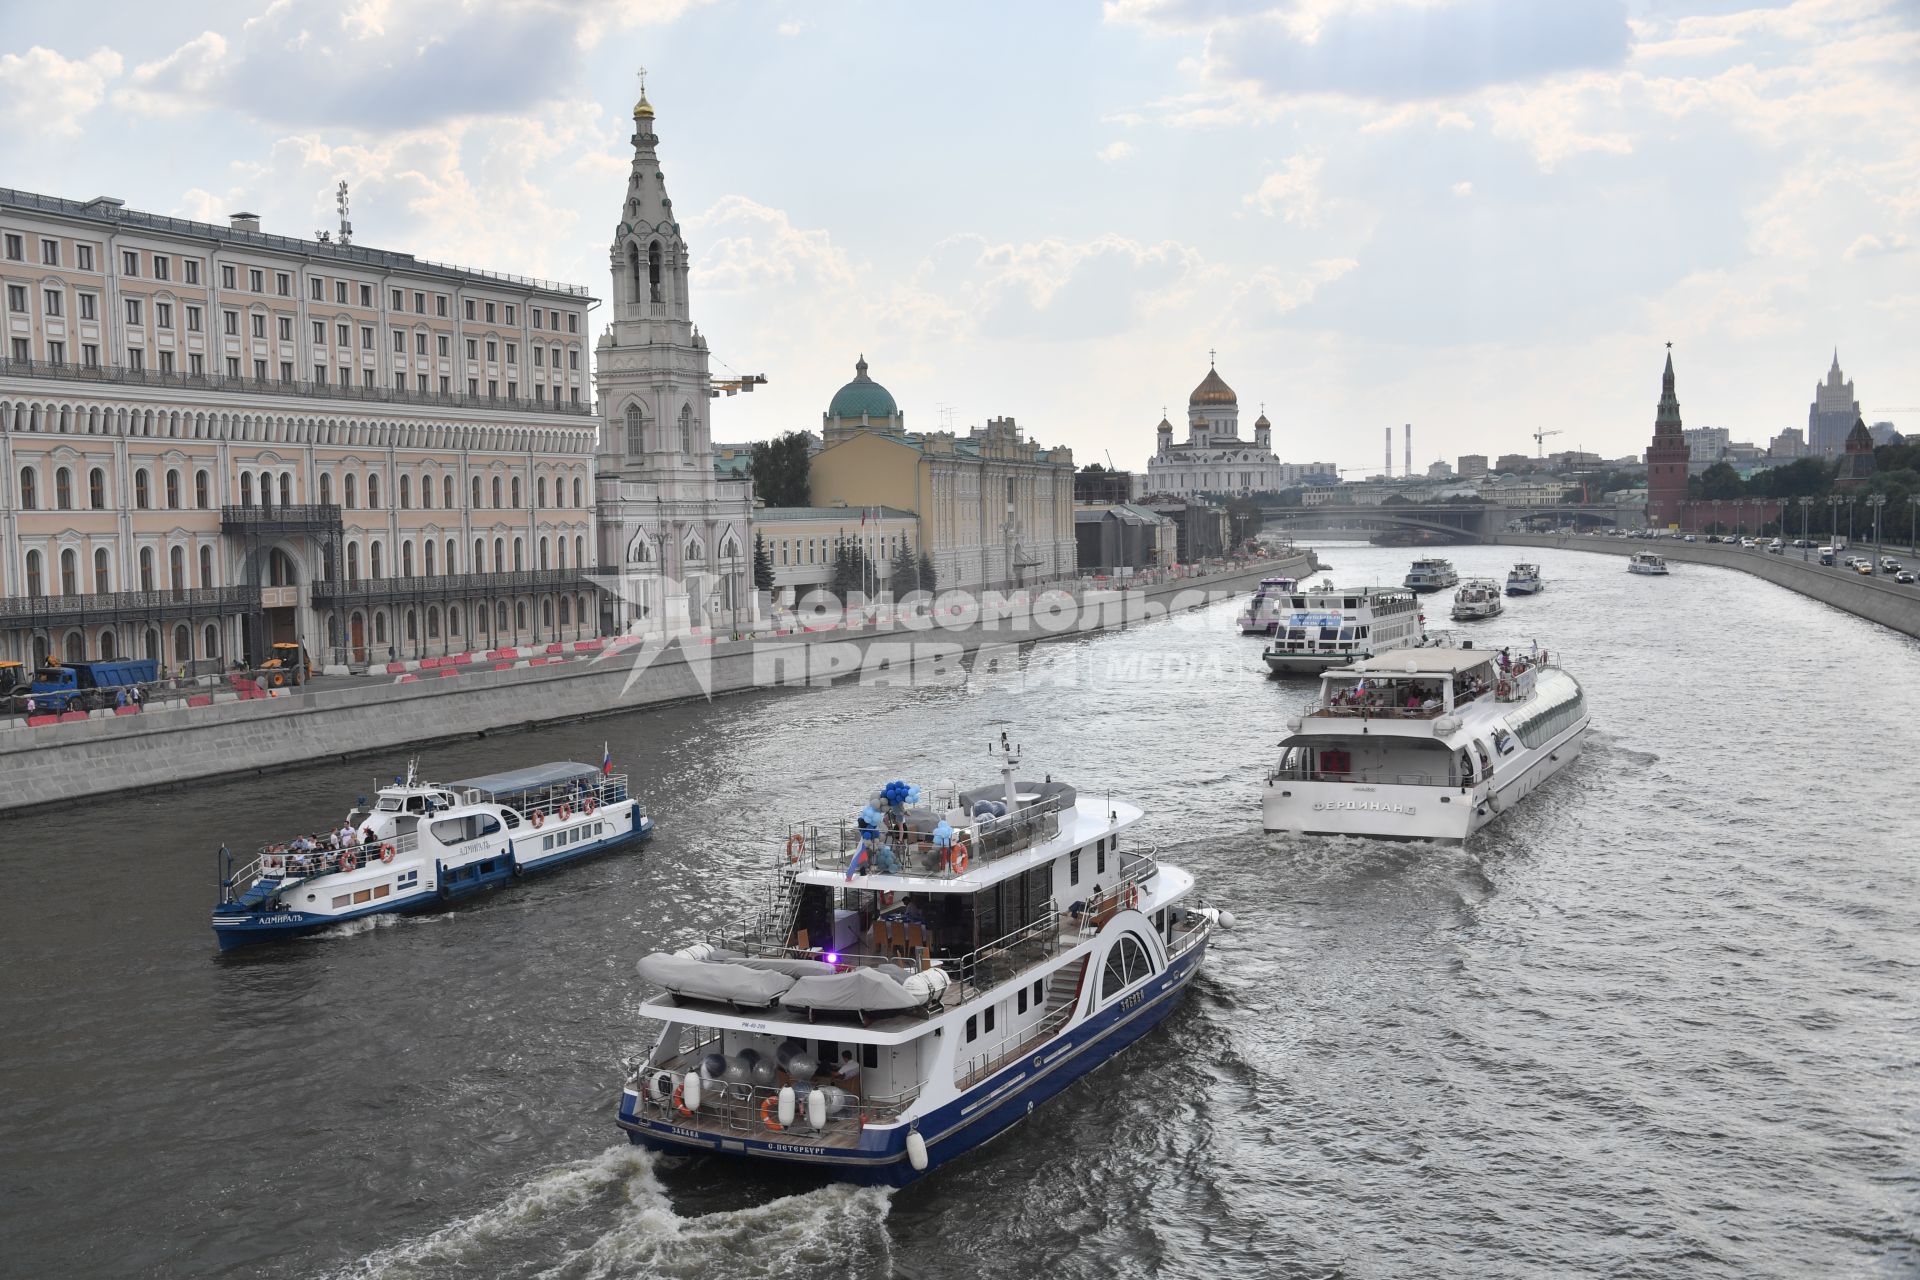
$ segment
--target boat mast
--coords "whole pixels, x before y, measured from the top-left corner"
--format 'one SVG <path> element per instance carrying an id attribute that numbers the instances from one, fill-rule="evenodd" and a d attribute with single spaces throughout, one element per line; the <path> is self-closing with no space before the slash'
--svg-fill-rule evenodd
<path id="1" fill-rule="evenodd" d="M 1005 802 L 1010 816 L 1018 807 L 1016 786 L 1014 779 L 1014 772 L 1019 762 L 1018 747 L 1010 742 L 1007 732 L 1002 730 L 998 752 L 1001 763 L 1001 773 Z"/>

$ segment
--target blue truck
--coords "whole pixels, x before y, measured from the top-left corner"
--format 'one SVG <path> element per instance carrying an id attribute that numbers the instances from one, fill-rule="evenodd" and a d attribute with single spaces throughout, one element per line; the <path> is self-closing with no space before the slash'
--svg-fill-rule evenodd
<path id="1" fill-rule="evenodd" d="M 154 682 L 158 675 L 156 660 L 114 660 L 47 665 L 35 672 L 31 688 L 16 692 L 32 698 L 37 712 L 56 713 L 72 710 L 88 710 L 116 705 L 120 690 Z"/>

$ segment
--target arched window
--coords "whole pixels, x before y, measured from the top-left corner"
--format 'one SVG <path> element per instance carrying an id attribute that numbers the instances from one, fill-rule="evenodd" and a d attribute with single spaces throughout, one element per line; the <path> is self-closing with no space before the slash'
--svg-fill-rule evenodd
<path id="1" fill-rule="evenodd" d="M 103 469 L 97 467 L 90 470 L 88 479 L 90 508 L 97 510 L 104 509 L 107 505 L 105 490 L 105 477 Z"/>
<path id="2" fill-rule="evenodd" d="M 515 601 L 515 623 L 517 631 L 525 631 L 527 627 L 527 609 L 525 600 Z"/>
<path id="3" fill-rule="evenodd" d="M 77 663 L 85 661 L 84 635 L 81 631 L 73 630 L 66 635 L 64 645 L 66 662 Z"/>
<path id="4" fill-rule="evenodd" d="M 186 624 L 177 624 L 174 629 L 174 658 L 176 662 L 183 663 L 191 661 L 193 657 L 191 646 L 191 634 Z"/>
<path id="5" fill-rule="evenodd" d="M 640 257 L 637 245 L 630 242 L 628 246 L 628 260 L 630 296 L 637 302 L 641 295 Z"/>
<path id="6" fill-rule="evenodd" d="M 576 535 L 574 540 L 575 568 L 586 568 L 586 562 L 584 554 L 584 537 Z"/>
<path id="7" fill-rule="evenodd" d="M 551 629 L 554 624 L 554 614 L 553 601 L 551 597 L 543 596 L 541 600 L 541 606 L 542 624 Z"/>
<path id="8" fill-rule="evenodd" d="M 279 478 L 279 490 L 280 500 L 283 506 L 292 506 L 292 478 L 290 473 L 283 473 Z"/>
<path id="9" fill-rule="evenodd" d="M 562 536 L 555 539 L 555 549 L 557 557 L 557 567 L 563 571 L 567 566 L 567 539 Z M 543 553 L 545 545 L 544 537 L 542 541 Z"/>
<path id="10" fill-rule="evenodd" d="M 638 404 L 630 404 L 625 411 L 626 443 L 626 454 L 637 455 L 646 452 L 645 425 L 645 413 Z"/>
<path id="11" fill-rule="evenodd" d="M 680 449 L 682 453 L 689 454 L 693 453 L 693 417 L 690 404 L 683 404 L 679 419 L 680 441 Z"/>
<path id="12" fill-rule="evenodd" d="M 471 483 L 471 508 L 478 509 L 482 507 L 482 479 L 478 476 L 473 476 Z"/>
<path id="13" fill-rule="evenodd" d="M 434 501 L 434 486 L 432 477 L 428 475 L 421 478 L 420 489 L 421 505 L 423 509 L 432 509 Z"/>
<path id="14" fill-rule="evenodd" d="M 485 571 L 484 539 L 476 538 L 473 544 L 473 553 L 468 572 L 475 573 L 481 573 Z"/>
<path id="15" fill-rule="evenodd" d="M 115 658 L 117 650 L 116 633 L 111 629 L 104 629 L 99 635 L 99 656 L 102 661 L 110 661 Z"/>
<path id="16" fill-rule="evenodd" d="M 216 623 L 208 623 L 204 629 L 202 658 L 215 659 L 220 656 L 219 629 Z"/>
<path id="17" fill-rule="evenodd" d="M 405 614 L 405 638 L 411 642 L 417 642 L 418 636 L 417 614 L 413 608 L 408 608 Z"/>
<path id="18" fill-rule="evenodd" d="M 356 490 L 356 476 L 349 474 L 343 477 L 343 498 L 345 508 L 353 510 L 356 506 L 357 497 Z"/>
<path id="19" fill-rule="evenodd" d="M 110 554 L 104 547 L 95 550 L 93 557 L 93 592 L 102 594 L 109 593 L 111 588 Z"/>
<path id="20" fill-rule="evenodd" d="M 402 510 L 411 509 L 412 491 L 412 484 L 410 475 L 402 474 L 399 478 L 399 505 Z"/>
<path id="21" fill-rule="evenodd" d="M 501 476 L 494 476 L 492 483 L 492 506 L 497 509 L 503 506 L 503 489 Z"/>
<path id="22" fill-rule="evenodd" d="M 241 506 L 251 506 L 253 502 L 252 476 L 243 472 L 240 477 L 240 490 Z"/>
<path id="23" fill-rule="evenodd" d="M 443 506 L 449 510 L 455 507 L 455 484 L 453 476 L 449 475 L 443 478 Z"/>
<path id="24" fill-rule="evenodd" d="M 573 481 L 573 506 L 579 508 L 584 506 L 583 482 L 581 478 L 576 476 Z"/>
<path id="25" fill-rule="evenodd" d="M 429 577 L 435 576 L 435 545 L 431 539 L 426 539 L 423 544 L 424 574 Z"/>
<path id="26" fill-rule="evenodd" d="M 375 641 L 383 643 L 387 641 L 387 616 L 385 610 L 374 613 L 374 625 Z"/>
<path id="27" fill-rule="evenodd" d="M 524 546 L 522 537 L 516 536 L 513 541 L 513 570 L 518 571 L 525 569 L 524 558 Z"/>
<path id="28" fill-rule="evenodd" d="M 26 555 L 26 578 L 27 596 L 38 597 L 44 594 L 43 569 L 42 554 L 37 550 L 29 550 Z"/>
<path id="29" fill-rule="evenodd" d="M 182 547 L 176 546 L 169 550 L 169 588 L 177 594 L 187 588 L 185 552 Z"/>
<path id="30" fill-rule="evenodd" d="M 211 546 L 202 545 L 199 550 L 199 584 L 202 588 L 215 586 L 213 554 Z"/>
<path id="31" fill-rule="evenodd" d="M 548 558 L 549 546 L 549 541 L 547 537 L 541 536 L 538 543 L 538 568 L 542 570 L 549 568 Z"/>
<path id="32" fill-rule="evenodd" d="M 1147 953 L 1132 933 L 1122 934 L 1119 941 L 1109 954 L 1103 971 L 1101 997 L 1103 1001 L 1114 997 L 1127 987 L 1151 974 L 1151 963 Z"/>
<path id="33" fill-rule="evenodd" d="M 662 248 L 657 240 L 650 244 L 648 258 L 650 301 L 657 303 L 662 301 L 661 277 L 662 271 Z"/>
<path id="34" fill-rule="evenodd" d="M 509 625 L 508 607 L 506 601 L 499 601 L 496 605 L 495 613 L 496 629 L 496 634 L 507 630 Z"/>
<path id="35" fill-rule="evenodd" d="M 61 467 L 56 470 L 56 510 L 73 510 L 73 495 L 72 474 L 69 468 Z"/>
<path id="36" fill-rule="evenodd" d="M 151 548 L 141 548 L 138 557 L 139 579 L 139 590 L 146 592 L 154 592 L 154 567 L 153 554 Z"/>
<path id="37" fill-rule="evenodd" d="M 535 494 L 535 508 L 545 508 L 547 504 L 547 477 L 541 476 L 536 479 Z"/>
<path id="38" fill-rule="evenodd" d="M 382 547 L 380 542 L 374 541 L 369 544 L 369 576 L 374 579 L 382 578 Z"/>
<path id="39" fill-rule="evenodd" d="M 347 549 L 347 575 L 348 581 L 357 581 L 360 576 L 360 551 L 358 543 L 349 543 Z"/>
<path id="40" fill-rule="evenodd" d="M 428 639 L 437 639 L 440 635 L 440 613 L 438 605 L 429 606 L 426 615 L 426 634 Z"/>
<path id="41" fill-rule="evenodd" d="M 208 472 L 204 469 L 196 471 L 195 477 L 195 504 L 198 509 L 208 509 L 210 505 L 210 477 Z"/>
<path id="42" fill-rule="evenodd" d="M 70 596 L 81 594 L 79 581 L 77 552 L 72 549 L 64 549 L 60 556 L 61 594 Z"/>
<path id="43" fill-rule="evenodd" d="M 505 546 L 504 539 L 496 537 L 494 541 L 494 572 L 501 572 L 505 570 Z"/>
<path id="44" fill-rule="evenodd" d="M 150 473 L 143 468 L 135 471 L 135 504 L 138 509 L 150 509 L 152 505 L 152 497 L 150 489 Z"/>
<path id="45" fill-rule="evenodd" d="M 331 505 L 333 500 L 332 487 L 332 480 L 330 474 L 323 473 L 319 477 L 319 500 L 322 505 Z"/>
<path id="46" fill-rule="evenodd" d="M 369 474 L 366 481 L 367 506 L 369 510 L 378 510 L 380 505 L 379 496 L 379 476 L 375 474 Z"/>
<path id="47" fill-rule="evenodd" d="M 21 510 L 37 510 L 36 482 L 36 474 L 31 467 L 22 467 L 19 474 L 20 502 Z"/>
<path id="48" fill-rule="evenodd" d="M 413 577 L 413 544 L 409 539 L 402 542 L 401 553 L 401 577 Z"/>
<path id="49" fill-rule="evenodd" d="M 448 606 L 448 633 L 450 637 L 458 637 L 461 633 L 461 609 L 457 606 Z"/>
<path id="50" fill-rule="evenodd" d="M 514 476 L 511 482 L 511 504 L 513 508 L 518 509 L 522 507 L 522 482 L 520 477 Z"/>
<path id="51" fill-rule="evenodd" d="M 182 480 L 180 472 L 174 469 L 170 469 L 166 472 L 165 481 L 166 501 L 168 509 L 175 510 L 181 509 L 183 505 Z"/>
<path id="52" fill-rule="evenodd" d="M 263 507 L 271 507 L 274 500 L 273 476 L 269 473 L 263 472 L 259 475 L 260 495 L 260 500 Z"/>
<path id="53" fill-rule="evenodd" d="M 445 572 L 449 574 L 455 573 L 457 564 L 455 540 L 448 538 L 445 543 Z"/>
<path id="54" fill-rule="evenodd" d="M 571 620 L 570 613 L 571 597 L 563 594 L 559 599 L 559 622 L 562 627 L 569 625 Z"/>

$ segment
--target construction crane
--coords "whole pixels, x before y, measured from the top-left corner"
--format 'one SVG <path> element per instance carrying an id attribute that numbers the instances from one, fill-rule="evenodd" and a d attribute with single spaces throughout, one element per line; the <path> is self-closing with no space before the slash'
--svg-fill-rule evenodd
<path id="1" fill-rule="evenodd" d="M 1559 430 L 1536 430 L 1532 435 L 1536 442 L 1538 457 L 1544 459 L 1544 438 L 1564 433 Z"/>
<path id="2" fill-rule="evenodd" d="M 751 393 L 756 385 L 765 385 L 768 380 L 764 375 L 746 375 L 735 378 L 711 380 L 710 396 L 716 398 L 723 394 L 730 396 L 743 392 Z"/>

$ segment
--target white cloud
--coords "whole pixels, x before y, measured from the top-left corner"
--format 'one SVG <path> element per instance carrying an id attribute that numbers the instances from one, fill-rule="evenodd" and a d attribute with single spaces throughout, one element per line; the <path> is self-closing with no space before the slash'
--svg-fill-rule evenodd
<path id="1" fill-rule="evenodd" d="M 783 37 L 792 38 L 801 34 L 806 28 L 807 23 L 797 20 L 793 20 L 780 23 L 777 28 L 778 33 Z"/>
<path id="2" fill-rule="evenodd" d="M 740 195 L 728 195 L 688 223 L 689 236 L 696 242 L 696 255 L 690 271 L 690 284 L 698 289 L 746 293 L 799 283 L 811 290 L 847 290 L 854 285 L 856 273 L 845 253 L 833 245 L 827 230 L 795 228 L 788 214 Z"/>
<path id="3" fill-rule="evenodd" d="M 83 118 L 105 98 L 107 82 L 122 73 L 122 55 L 104 46 L 83 59 L 68 59 L 56 51 L 35 45 L 24 54 L 0 54 L 0 123 L 45 136 L 67 138 L 78 136 L 84 128 Z"/>
<path id="4" fill-rule="evenodd" d="M 1282 168 L 1267 175 L 1255 191 L 1243 197 L 1243 204 L 1257 208 L 1267 216 L 1280 216 L 1290 224 L 1305 227 L 1318 226 L 1322 200 L 1320 179 L 1324 164 L 1324 157 L 1299 155 L 1290 158 Z"/>
<path id="5" fill-rule="evenodd" d="M 1127 159 L 1134 155 L 1136 150 L 1132 144 L 1124 140 L 1116 140 L 1101 148 L 1096 154 L 1099 159 L 1108 163 L 1116 163 Z"/>
<path id="6" fill-rule="evenodd" d="M 1457 197 L 1466 197 L 1471 195 L 1473 191 L 1473 183 L 1469 180 L 1463 180 L 1451 184 L 1450 191 Z"/>

